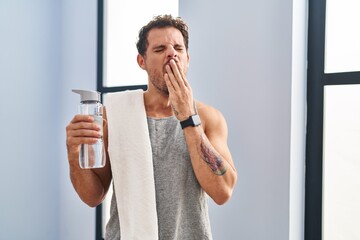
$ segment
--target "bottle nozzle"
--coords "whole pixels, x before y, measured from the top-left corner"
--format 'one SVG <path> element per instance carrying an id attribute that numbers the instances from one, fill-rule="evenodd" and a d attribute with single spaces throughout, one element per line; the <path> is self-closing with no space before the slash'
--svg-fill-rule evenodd
<path id="1" fill-rule="evenodd" d="M 95 101 L 100 102 L 100 93 L 96 91 L 90 90 L 85 90 L 73 89 L 72 92 L 79 94 L 80 94 L 81 102 L 90 101 Z"/>

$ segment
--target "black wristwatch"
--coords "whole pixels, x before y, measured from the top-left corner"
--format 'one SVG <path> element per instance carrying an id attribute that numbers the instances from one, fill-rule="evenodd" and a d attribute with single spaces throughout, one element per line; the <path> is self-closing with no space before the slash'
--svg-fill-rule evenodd
<path id="1" fill-rule="evenodd" d="M 199 115 L 195 114 L 189 117 L 189 118 L 185 120 L 180 122 L 182 129 L 187 128 L 185 127 L 191 126 L 193 127 L 201 125 L 201 121 Z"/>

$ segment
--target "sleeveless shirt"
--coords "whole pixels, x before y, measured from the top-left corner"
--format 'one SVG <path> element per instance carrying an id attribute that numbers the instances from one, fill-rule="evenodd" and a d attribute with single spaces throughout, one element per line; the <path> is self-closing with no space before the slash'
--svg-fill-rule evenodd
<path id="1" fill-rule="evenodd" d="M 179 122 L 174 116 L 163 118 L 147 118 L 153 159 L 154 174 L 156 198 L 156 206 L 158 221 L 159 240 L 212 240 L 210 222 L 208 213 L 207 196 L 199 184 L 195 176 L 192 166 L 186 142 Z M 120 227 L 117 209 L 115 191 L 114 192 L 111 200 L 110 213 L 110 218 L 106 226 L 106 240 L 121 240 Z"/>

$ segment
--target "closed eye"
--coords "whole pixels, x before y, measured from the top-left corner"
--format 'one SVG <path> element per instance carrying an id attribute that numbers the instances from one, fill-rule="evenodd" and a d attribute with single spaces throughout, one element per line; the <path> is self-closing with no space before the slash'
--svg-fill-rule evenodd
<path id="1" fill-rule="evenodd" d="M 174 47 L 177 51 L 181 51 L 185 49 L 184 48 L 182 45 L 175 45 Z"/>
<path id="2" fill-rule="evenodd" d="M 154 47 L 154 52 L 158 53 L 164 51 L 165 47 L 164 46 L 160 46 L 155 48 Z"/>

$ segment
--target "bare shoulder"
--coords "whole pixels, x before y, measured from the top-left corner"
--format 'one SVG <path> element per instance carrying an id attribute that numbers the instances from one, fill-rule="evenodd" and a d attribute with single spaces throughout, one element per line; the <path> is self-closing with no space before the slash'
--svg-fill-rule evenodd
<path id="1" fill-rule="evenodd" d="M 196 104 L 198 112 L 199 115 L 202 123 L 203 128 L 205 132 L 213 131 L 217 129 L 221 131 L 223 131 L 227 132 L 227 128 L 226 121 L 223 115 L 219 110 L 214 107 L 199 101 L 197 101 Z"/>

